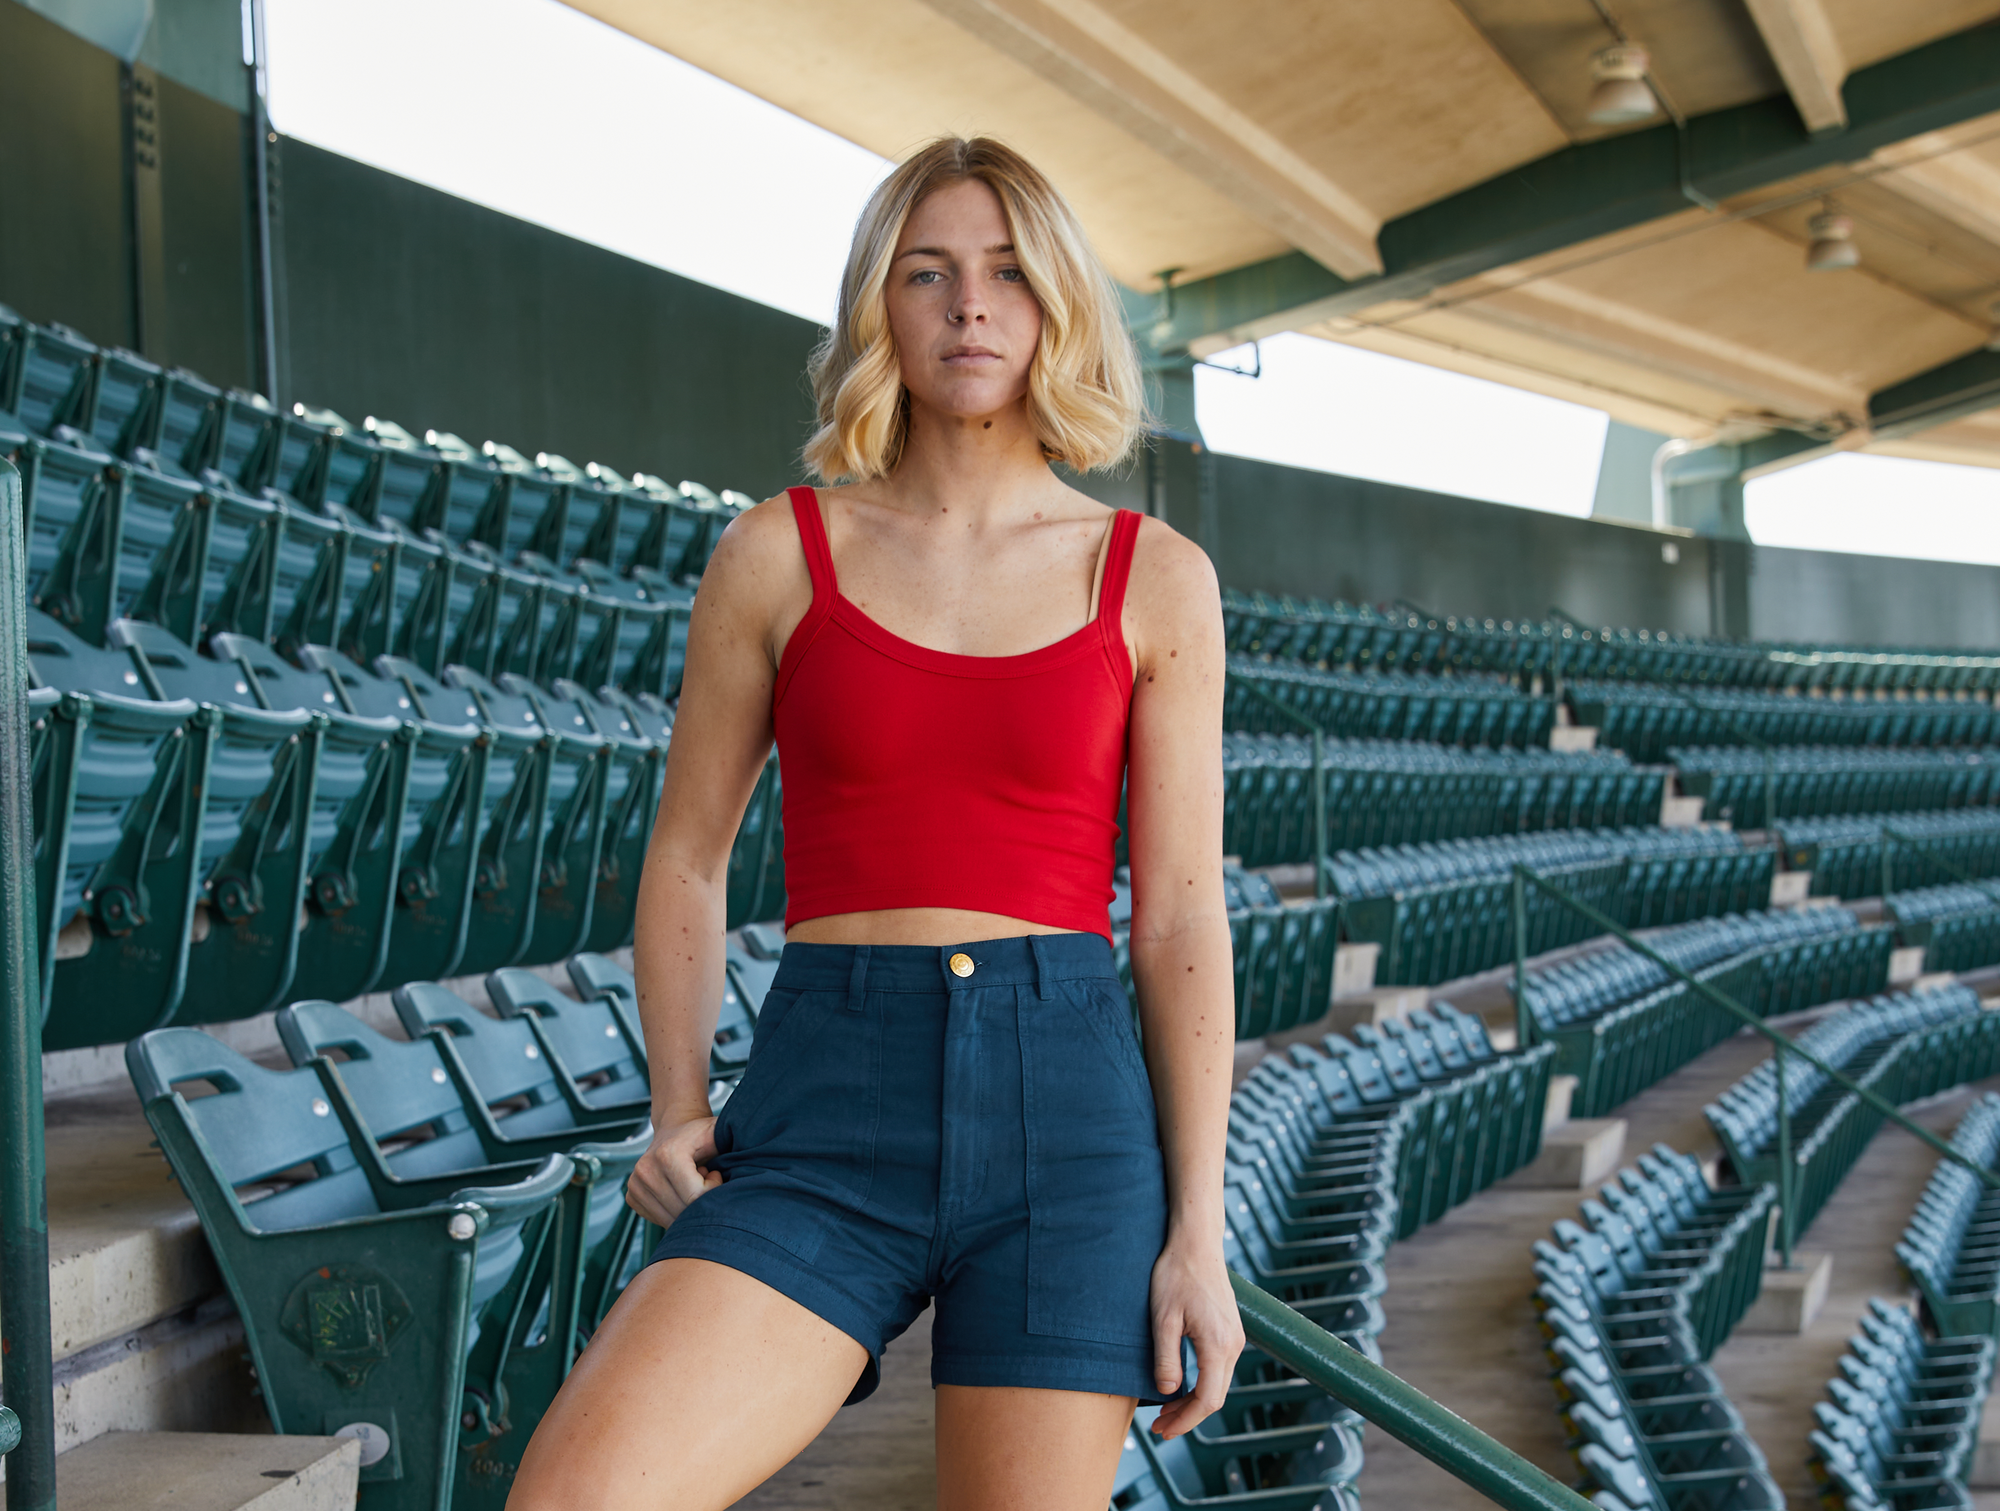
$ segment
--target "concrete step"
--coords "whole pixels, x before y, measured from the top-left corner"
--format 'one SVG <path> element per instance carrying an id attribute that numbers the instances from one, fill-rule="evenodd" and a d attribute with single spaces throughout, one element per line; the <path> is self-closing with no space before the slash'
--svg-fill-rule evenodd
<path id="1" fill-rule="evenodd" d="M 62 1511 L 292 1511 L 354 1511 L 361 1444 L 350 1438 L 119 1431 L 104 1434 L 58 1460 L 58 1486 Z"/>
<path id="2" fill-rule="evenodd" d="M 1531 1189 L 1591 1190 L 1602 1184 L 1623 1161 L 1627 1127 L 1625 1118 L 1601 1119 L 1568 1119 L 1555 1127 L 1545 1128 L 1541 1151 L 1535 1160 L 1503 1182 L 1510 1187 Z"/>

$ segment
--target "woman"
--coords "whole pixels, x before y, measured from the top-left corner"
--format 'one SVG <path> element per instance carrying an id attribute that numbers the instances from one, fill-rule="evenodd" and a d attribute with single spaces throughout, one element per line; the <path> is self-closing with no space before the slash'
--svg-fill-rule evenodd
<path id="1" fill-rule="evenodd" d="M 820 424 L 805 457 L 836 488 L 794 490 L 744 513 L 724 533 L 695 599 L 681 703 L 640 901 L 635 958 L 650 1061 L 656 1140 L 630 1181 L 628 1201 L 667 1235 L 596 1335 L 530 1445 L 510 1507 L 719 1509 L 762 1482 L 878 1381 L 881 1350 L 933 1300 L 939 1503 L 950 1511 L 1103 1511 L 1136 1402 L 1166 1402 L 1157 1430 L 1184 1433 L 1219 1404 L 1243 1342 L 1221 1253 L 1223 1147 L 1233 1039 L 1232 965 L 1220 871 L 1222 638 L 1218 585 L 1205 555 L 1159 522 L 1105 508 L 1061 483 L 1048 460 L 1101 467 L 1128 456 L 1143 420 L 1139 373 L 1116 295 L 1064 201 L 1030 164 L 994 141 L 943 139 L 893 171 L 861 215 L 835 325 L 813 361 Z M 775 735 L 785 777 L 787 942 L 744 1079 L 716 1119 L 706 1101 L 708 1049 L 722 986 L 725 878 L 732 837 Z M 1111 960 L 1107 915 L 1122 782 L 1133 872 L 1132 966 L 1142 1003 L 1143 1059 Z"/>

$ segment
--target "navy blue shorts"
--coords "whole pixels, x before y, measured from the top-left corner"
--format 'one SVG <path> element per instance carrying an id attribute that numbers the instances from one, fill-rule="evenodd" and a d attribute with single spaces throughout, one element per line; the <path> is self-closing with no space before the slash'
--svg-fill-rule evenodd
<path id="1" fill-rule="evenodd" d="M 673 1222 L 652 1258 L 693 1257 L 729 1266 L 769 1284 L 863 1344 L 870 1360 L 848 1403 L 874 1392 L 883 1349 L 934 1299 L 933 1384 L 1052 1388 L 1131 1396 L 1157 1403 L 1149 1304 L 1151 1269 L 1164 1244 L 1167 1212 L 1154 1098 L 1108 941 L 1092 933 L 1007 938 L 945 947 L 788 944 L 756 1024 L 753 1055 L 715 1126 L 723 1184 L 701 1195 Z M 973 965 L 962 977 L 948 963 L 962 953 Z"/>

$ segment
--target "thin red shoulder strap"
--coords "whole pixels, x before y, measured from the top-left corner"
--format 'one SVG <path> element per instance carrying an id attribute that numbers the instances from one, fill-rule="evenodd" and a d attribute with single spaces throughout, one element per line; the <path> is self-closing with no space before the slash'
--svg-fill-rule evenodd
<path id="1" fill-rule="evenodd" d="M 838 592 L 837 579 L 816 490 L 809 486 L 796 486 L 787 490 L 814 590 L 813 609 L 817 611 L 830 604 Z"/>
<path id="2" fill-rule="evenodd" d="M 1111 537 L 1099 596 L 1099 618 L 1112 632 L 1117 633 L 1128 583 L 1133 552 L 1141 517 L 1136 511 L 1120 509 L 1115 512 L 1111 527 Z"/>

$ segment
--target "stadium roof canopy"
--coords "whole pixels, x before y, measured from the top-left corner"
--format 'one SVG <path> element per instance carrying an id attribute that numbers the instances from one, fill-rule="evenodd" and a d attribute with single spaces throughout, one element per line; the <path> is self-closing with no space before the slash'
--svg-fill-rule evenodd
<path id="1" fill-rule="evenodd" d="M 1297 330 L 1600 407 L 1628 423 L 1689 438 L 1747 441 L 1775 466 L 1837 446 L 2000 466 L 2000 353 L 1986 350 L 2000 316 L 2000 0 L 1068 0 L 569 0 L 579 9 L 892 159 L 941 131 L 995 133 L 1024 150 L 1063 185 L 1131 299 L 1137 329 L 1169 366 L 1278 331 Z M 1593 55 L 1620 41 L 1645 47 L 1661 113 L 1635 126 L 1592 125 Z M 1829 207 L 1852 219 L 1858 269 L 1808 272 L 1809 222 Z"/>

